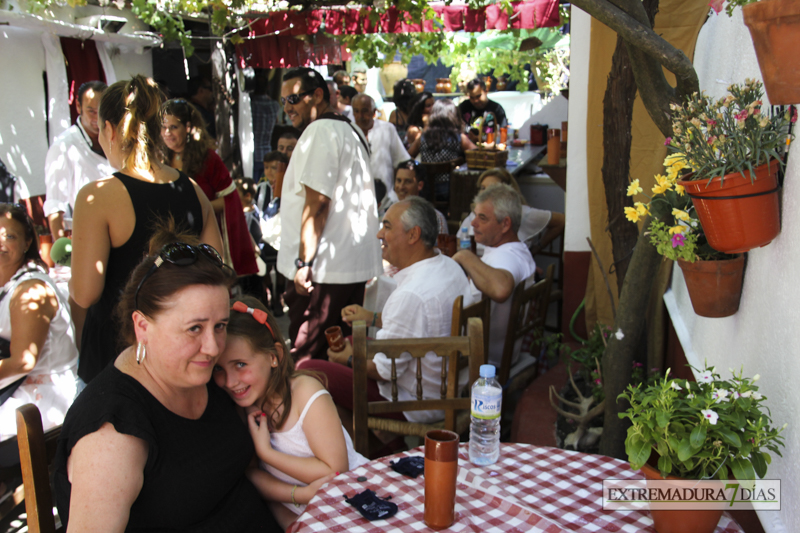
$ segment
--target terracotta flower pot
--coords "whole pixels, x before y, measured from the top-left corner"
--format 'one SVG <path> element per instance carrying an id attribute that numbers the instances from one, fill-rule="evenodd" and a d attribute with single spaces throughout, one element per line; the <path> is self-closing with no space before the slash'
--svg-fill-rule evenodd
<path id="1" fill-rule="evenodd" d="M 721 517 L 723 508 L 710 510 L 661 510 L 651 509 L 650 512 L 654 522 L 654 528 L 659 533 L 713 533 Z M 647 480 L 664 480 L 659 471 L 646 463 L 641 470 Z M 667 479 L 682 479 L 674 476 L 668 476 Z"/>
<path id="2" fill-rule="evenodd" d="M 678 263 L 683 273 L 694 311 L 697 315 L 712 318 L 726 317 L 734 314 L 738 311 L 742 287 L 744 260 L 744 256 L 740 254 L 735 259 L 716 261 L 697 261 L 690 263 L 679 259 Z"/>
<path id="3" fill-rule="evenodd" d="M 800 48 L 800 0 L 763 0 L 742 6 L 744 22 L 748 26 L 755 49 L 768 98 L 772 105 L 783 105 L 800 103 L 800 67 L 794 55 Z"/>
<path id="4" fill-rule="evenodd" d="M 425 91 L 426 87 L 426 83 L 424 79 L 414 79 L 410 81 L 412 81 L 414 85 L 417 92 L 417 93 L 421 93 Z"/>
<path id="5" fill-rule="evenodd" d="M 708 180 L 691 181 L 679 180 L 691 197 L 699 219 L 711 247 L 718 251 L 730 254 L 742 253 L 769 243 L 780 233 L 780 224 L 777 176 L 778 166 L 777 161 L 771 160 L 769 166 L 765 164 L 755 169 L 755 181 L 751 182 L 749 171 L 745 171 L 745 175 L 734 173 L 726 175 L 723 180 L 719 177 L 713 178 L 707 187 Z"/>

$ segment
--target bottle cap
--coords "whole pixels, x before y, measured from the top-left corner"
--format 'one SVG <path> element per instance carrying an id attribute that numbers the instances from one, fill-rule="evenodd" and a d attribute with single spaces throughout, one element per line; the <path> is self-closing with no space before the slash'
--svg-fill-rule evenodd
<path id="1" fill-rule="evenodd" d="M 480 365 L 480 377 L 485 378 L 491 378 L 495 377 L 496 373 L 496 368 L 492 365 Z"/>

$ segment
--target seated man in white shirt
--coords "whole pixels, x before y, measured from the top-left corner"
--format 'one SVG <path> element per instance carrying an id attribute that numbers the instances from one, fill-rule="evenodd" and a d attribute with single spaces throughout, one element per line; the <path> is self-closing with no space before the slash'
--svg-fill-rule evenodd
<path id="1" fill-rule="evenodd" d="M 507 185 L 500 184 L 489 187 L 475 197 L 475 217 L 472 223 L 476 241 L 485 246 L 484 256 L 480 258 L 469 250 L 461 250 L 452 257 L 469 275 L 474 294 L 482 293 L 492 300 L 488 363 L 500 367 L 511 308 L 511 297 L 517 285 L 532 275 L 535 270 L 535 263 L 526 245 L 520 241 L 517 235 L 522 215 L 520 195 Z M 512 364 L 519 358 L 520 346 L 515 346 Z"/>
<path id="2" fill-rule="evenodd" d="M 382 312 L 374 312 L 357 305 L 346 306 L 342 311 L 343 320 L 350 324 L 360 319 L 379 328 L 377 339 L 445 337 L 451 334 L 452 304 L 460 294 L 467 305 L 472 302 L 470 286 L 461 268 L 451 259 L 435 251 L 438 231 L 433 206 L 427 201 L 415 195 L 393 205 L 384 216 L 379 234 L 383 258 L 400 269 L 394 278 L 398 285 L 387 301 Z M 307 360 L 299 363 L 297 369 L 319 371 L 326 374 L 330 393 L 339 408 L 341 419 L 347 428 L 352 422 L 353 392 L 352 347 L 349 341 L 342 352 L 328 352 L 329 361 Z M 367 363 L 368 382 L 368 396 L 371 402 L 391 398 L 391 360 L 380 353 Z M 431 352 L 422 359 L 423 398 L 438 398 L 440 394 L 441 374 L 441 359 Z M 398 380 L 398 401 L 416 399 L 415 365 L 411 364 L 411 357 L 407 354 L 395 361 Z M 432 422 L 443 418 L 443 411 L 416 411 L 404 413 L 405 419 L 415 422 Z"/>

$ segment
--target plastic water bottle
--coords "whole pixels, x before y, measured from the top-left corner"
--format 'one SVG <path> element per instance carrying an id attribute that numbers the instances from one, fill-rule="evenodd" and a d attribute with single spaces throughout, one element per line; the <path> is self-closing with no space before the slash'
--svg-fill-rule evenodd
<path id="1" fill-rule="evenodd" d="M 463 250 L 463 249 L 470 250 L 471 248 L 471 239 L 467 227 L 461 228 L 461 234 L 459 244 L 459 248 Z"/>
<path id="2" fill-rule="evenodd" d="M 488 465 L 496 463 L 499 457 L 499 446 L 502 396 L 502 389 L 495 377 L 495 367 L 491 365 L 480 365 L 480 377 L 473 385 L 471 391 L 471 416 L 469 450 L 469 458 L 471 463 L 478 465 Z"/>

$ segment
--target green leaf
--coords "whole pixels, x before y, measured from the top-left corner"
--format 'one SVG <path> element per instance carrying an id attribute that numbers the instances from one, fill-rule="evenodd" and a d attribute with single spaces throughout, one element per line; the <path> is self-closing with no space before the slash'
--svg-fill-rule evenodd
<path id="1" fill-rule="evenodd" d="M 690 443 L 693 449 L 697 449 L 701 448 L 706 438 L 706 430 L 705 426 L 701 424 L 695 427 L 692 431 L 690 437 Z"/>
<path id="2" fill-rule="evenodd" d="M 663 411 L 658 411 L 656 414 L 657 423 L 660 428 L 666 428 L 669 423 L 669 416 L 667 412 Z"/>
<path id="3" fill-rule="evenodd" d="M 755 472 L 753 466 L 749 460 L 742 458 L 735 458 L 730 463 L 732 472 L 735 478 L 740 481 L 747 480 L 755 480 Z"/>
<path id="4" fill-rule="evenodd" d="M 638 436 L 633 436 L 626 443 L 626 449 L 632 469 L 636 470 L 642 467 L 649 458 L 651 451 L 649 444 L 643 439 Z"/>
<path id="5" fill-rule="evenodd" d="M 755 453 L 751 454 L 750 459 L 753 467 L 755 471 L 759 478 L 763 478 L 766 474 L 767 470 L 767 464 L 764 458 L 764 454 L 760 452 Z"/>
<path id="6" fill-rule="evenodd" d="M 688 461 L 693 454 L 693 450 L 689 441 L 690 440 L 685 438 L 680 441 L 678 448 L 678 459 L 683 462 Z"/>
<path id="7" fill-rule="evenodd" d="M 734 432 L 724 427 L 720 427 L 715 431 L 720 434 L 723 440 L 727 443 L 738 448 L 741 446 L 741 440 L 739 436 Z"/>
<path id="8" fill-rule="evenodd" d="M 672 469 L 672 464 L 669 456 L 663 455 L 659 458 L 658 467 L 659 471 L 663 474 L 670 474 Z"/>

